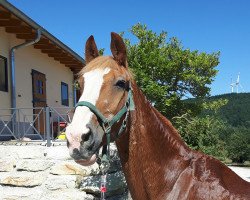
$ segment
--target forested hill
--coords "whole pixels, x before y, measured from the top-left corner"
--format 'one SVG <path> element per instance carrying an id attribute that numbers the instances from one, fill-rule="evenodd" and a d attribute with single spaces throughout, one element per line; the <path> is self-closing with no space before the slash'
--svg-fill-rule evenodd
<path id="1" fill-rule="evenodd" d="M 223 119 L 227 121 L 229 125 L 236 126 L 244 126 L 250 128 L 250 93 L 238 93 L 240 94 L 233 93 L 229 93 L 231 94 L 226 94 L 214 96 L 210 97 L 209 100 L 227 99 L 228 101 L 227 105 L 223 106 L 218 112 L 219 116 Z"/>

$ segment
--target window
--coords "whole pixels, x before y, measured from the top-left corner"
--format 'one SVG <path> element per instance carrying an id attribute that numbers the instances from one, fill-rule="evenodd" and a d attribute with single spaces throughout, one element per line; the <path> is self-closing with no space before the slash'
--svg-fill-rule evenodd
<path id="1" fill-rule="evenodd" d="M 43 84 L 42 80 L 36 80 L 36 93 L 39 94 L 43 94 Z"/>
<path id="2" fill-rule="evenodd" d="M 68 84 L 67 84 L 63 82 L 61 82 L 61 104 L 65 106 L 69 106 L 69 102 L 68 89 Z"/>
<path id="3" fill-rule="evenodd" d="M 1 56 L 0 57 L 0 91 L 8 92 L 8 78 L 7 63 L 7 59 L 5 57 Z"/>

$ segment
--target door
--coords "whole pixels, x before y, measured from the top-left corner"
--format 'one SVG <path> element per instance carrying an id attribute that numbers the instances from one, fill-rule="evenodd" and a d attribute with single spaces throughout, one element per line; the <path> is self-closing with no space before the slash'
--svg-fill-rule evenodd
<path id="1" fill-rule="evenodd" d="M 35 70 L 32 70 L 32 80 L 33 100 L 33 107 L 34 107 L 33 111 L 34 117 L 33 116 L 34 124 L 34 128 L 35 126 L 34 132 L 42 134 L 44 134 L 46 129 L 45 128 L 45 109 L 44 109 L 46 106 L 46 78 L 45 74 L 39 72 Z"/>

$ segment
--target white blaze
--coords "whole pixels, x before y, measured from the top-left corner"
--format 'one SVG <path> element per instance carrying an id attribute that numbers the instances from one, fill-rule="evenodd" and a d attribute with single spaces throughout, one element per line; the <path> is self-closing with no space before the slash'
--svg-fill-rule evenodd
<path id="1" fill-rule="evenodd" d="M 110 69 L 111 68 L 106 68 L 104 69 L 96 69 L 86 73 L 83 75 L 84 79 L 84 86 L 83 93 L 79 100 L 80 101 L 87 101 L 95 105 L 99 97 L 101 88 L 103 83 L 103 79 L 104 75 L 109 73 Z M 89 109 L 89 108 L 84 106 L 80 106 L 76 108 L 73 119 L 70 125 L 68 126 L 66 131 L 67 137 L 70 143 L 71 143 L 71 138 L 80 138 L 82 134 L 86 134 L 89 130 L 86 126 L 90 121 L 93 115 L 93 114 Z"/>

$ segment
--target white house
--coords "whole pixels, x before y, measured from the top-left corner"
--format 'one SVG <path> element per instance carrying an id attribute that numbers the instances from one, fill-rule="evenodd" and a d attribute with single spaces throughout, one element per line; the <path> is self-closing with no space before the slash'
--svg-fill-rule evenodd
<path id="1" fill-rule="evenodd" d="M 13 135 L 19 134 L 12 129 L 20 128 L 20 124 L 15 125 L 16 121 L 27 124 L 25 130 L 29 129 L 23 136 L 29 133 L 39 132 L 39 134 L 44 133 L 46 128 L 45 124 L 46 120 L 45 113 L 45 106 L 53 108 L 58 107 L 73 107 L 76 97 L 75 92 L 73 87 L 75 75 L 85 66 L 85 60 L 81 57 L 38 24 L 11 4 L 5 0 L 0 0 L 0 136 L 11 133 Z M 6 123 L 11 120 L 13 123 Z"/>

